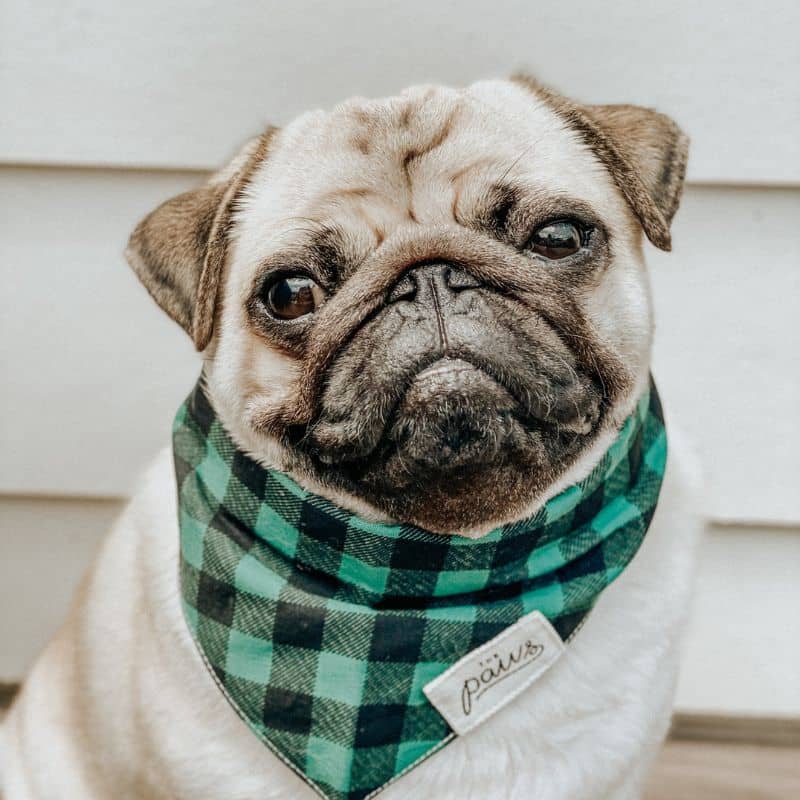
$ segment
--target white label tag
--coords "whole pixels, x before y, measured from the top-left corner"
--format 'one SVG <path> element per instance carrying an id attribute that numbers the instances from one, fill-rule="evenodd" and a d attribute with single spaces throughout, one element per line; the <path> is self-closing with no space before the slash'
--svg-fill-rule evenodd
<path id="1" fill-rule="evenodd" d="M 432 704 L 457 734 L 462 735 L 482 722 L 528 687 L 553 665 L 565 648 L 561 638 L 544 615 L 538 611 L 532 611 L 488 642 L 464 656 L 447 670 L 424 686 L 423 691 Z"/>

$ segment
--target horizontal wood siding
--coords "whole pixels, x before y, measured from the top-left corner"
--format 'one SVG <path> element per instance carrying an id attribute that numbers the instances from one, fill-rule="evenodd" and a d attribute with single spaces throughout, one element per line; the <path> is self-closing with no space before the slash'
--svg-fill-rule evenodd
<path id="1" fill-rule="evenodd" d="M 123 4 L 97 0 L 63 0 L 46 3 L 6 0 L 0 12 L 0 94 L 5 115 L 0 130 L 0 162 L 212 168 L 269 121 L 280 125 L 308 108 L 329 107 L 349 95 L 385 95 L 412 83 L 444 82 L 455 85 L 525 69 L 565 92 L 589 102 L 630 102 L 655 106 L 675 116 L 694 138 L 689 177 L 703 182 L 800 183 L 800 49 L 797 45 L 800 5 L 794 0 L 730 0 L 704 3 L 688 0 L 668 2 L 569 0 L 543 4 L 520 0 L 403 0 L 317 2 L 246 0 L 232 4 L 201 0 L 145 1 Z"/>

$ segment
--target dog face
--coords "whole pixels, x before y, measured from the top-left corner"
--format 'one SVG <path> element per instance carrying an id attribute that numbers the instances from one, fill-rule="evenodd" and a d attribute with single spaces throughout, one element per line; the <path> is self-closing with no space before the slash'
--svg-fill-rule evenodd
<path id="1" fill-rule="evenodd" d="M 643 230 L 658 247 L 669 248 L 669 224 L 680 197 L 688 143 L 677 127 L 661 114 L 629 106 L 578 106 L 524 78 L 475 84 L 468 89 L 416 88 L 384 101 L 351 100 L 328 113 L 312 112 L 253 141 L 206 186 L 167 202 L 143 221 L 132 235 L 128 258 L 157 302 L 188 330 L 205 354 L 205 373 L 212 404 L 239 446 L 262 463 L 286 471 L 307 487 L 367 516 L 413 523 L 434 531 L 478 534 L 531 512 L 538 504 L 590 470 L 634 405 L 648 378 L 652 319 L 641 245 Z"/>

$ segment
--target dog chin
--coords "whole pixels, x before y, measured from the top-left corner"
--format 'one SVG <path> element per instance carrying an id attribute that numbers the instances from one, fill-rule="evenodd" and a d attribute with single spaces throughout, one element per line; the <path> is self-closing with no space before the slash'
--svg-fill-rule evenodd
<path id="1" fill-rule="evenodd" d="M 346 455 L 339 450 L 318 450 L 310 455 L 306 467 L 314 480 L 354 496 L 393 519 L 444 533 L 484 527 L 492 520 L 510 519 L 528 507 L 553 484 L 594 440 L 600 421 L 600 398 L 588 400 L 572 416 L 556 418 L 532 414 L 503 384 L 480 368 L 460 359 L 441 359 L 415 375 L 369 454 Z"/>
<path id="2" fill-rule="evenodd" d="M 502 523 L 518 520 L 526 516 L 549 495 L 548 490 L 590 445 L 588 441 L 575 449 L 574 454 L 558 469 L 554 469 L 551 462 L 520 458 L 507 458 L 504 463 L 473 462 L 456 468 L 413 474 L 413 468 L 398 454 L 383 464 L 375 465 L 356 477 L 346 468 L 305 471 L 306 476 L 326 494 L 341 505 L 362 513 L 365 508 L 369 518 L 414 525 L 430 531 L 445 534 L 481 535 Z M 407 481 L 402 487 L 398 487 L 398 474 L 403 474 Z"/>

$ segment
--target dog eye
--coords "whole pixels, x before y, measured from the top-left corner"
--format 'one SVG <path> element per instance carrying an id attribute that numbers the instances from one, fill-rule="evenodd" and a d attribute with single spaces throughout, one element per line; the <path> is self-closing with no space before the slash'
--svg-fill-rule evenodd
<path id="1" fill-rule="evenodd" d="M 584 242 L 584 236 L 577 225 L 567 220 L 561 220 L 547 223 L 535 231 L 529 241 L 527 247 L 537 253 L 549 259 L 555 260 L 564 258 L 574 254 L 580 250 Z"/>
<path id="2" fill-rule="evenodd" d="M 271 314 L 280 320 L 292 320 L 313 313 L 324 300 L 325 294 L 321 287 L 311 279 L 305 276 L 281 276 L 269 285 L 266 292 L 265 303 Z"/>

